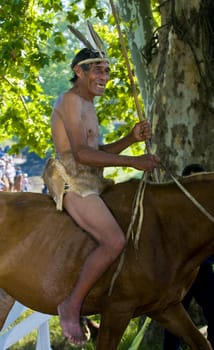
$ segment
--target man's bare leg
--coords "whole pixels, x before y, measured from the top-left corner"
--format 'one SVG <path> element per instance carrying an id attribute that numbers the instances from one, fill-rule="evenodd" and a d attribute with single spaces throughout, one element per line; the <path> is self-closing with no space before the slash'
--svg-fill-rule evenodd
<path id="1" fill-rule="evenodd" d="M 64 207 L 79 225 L 85 230 L 91 233 L 92 235 L 97 241 L 99 245 L 90 254 L 85 261 L 80 276 L 74 289 L 73 290 L 71 295 L 58 306 L 58 311 L 64 335 L 77 345 L 82 345 L 85 341 L 80 324 L 80 317 L 81 307 L 85 297 L 96 282 L 119 255 L 125 246 L 125 238 L 123 232 L 110 212 L 100 197 L 96 195 L 90 195 L 84 198 L 74 193 L 69 193 L 65 196 L 64 203 Z"/>

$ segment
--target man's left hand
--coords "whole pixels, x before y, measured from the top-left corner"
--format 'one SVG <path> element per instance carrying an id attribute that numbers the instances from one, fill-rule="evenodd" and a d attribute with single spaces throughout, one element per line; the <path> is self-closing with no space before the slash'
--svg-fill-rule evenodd
<path id="1" fill-rule="evenodd" d="M 150 140 L 152 136 L 151 127 L 150 123 L 146 120 L 143 121 L 138 123 L 137 123 L 132 130 L 133 136 L 136 142 L 139 141 L 146 141 Z"/>

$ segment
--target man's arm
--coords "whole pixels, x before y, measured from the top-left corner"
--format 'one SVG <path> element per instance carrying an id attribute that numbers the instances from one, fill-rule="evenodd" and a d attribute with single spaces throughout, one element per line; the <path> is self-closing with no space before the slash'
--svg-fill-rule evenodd
<path id="1" fill-rule="evenodd" d="M 128 147 L 134 143 L 142 141 L 146 141 L 151 139 L 151 129 L 150 122 L 149 124 L 146 120 L 136 124 L 129 134 L 124 137 L 121 139 L 113 143 L 100 146 L 100 150 L 102 150 L 106 152 L 118 154 Z"/>
<path id="2" fill-rule="evenodd" d="M 85 147 L 79 148 L 78 155 L 76 158 L 77 161 L 83 164 L 93 166 L 101 167 L 116 166 L 131 167 L 140 170 L 147 171 L 151 171 L 160 165 L 160 159 L 155 155 L 148 154 L 137 156 L 132 156 L 120 155 L 99 150 L 96 150 L 87 146 Z"/>

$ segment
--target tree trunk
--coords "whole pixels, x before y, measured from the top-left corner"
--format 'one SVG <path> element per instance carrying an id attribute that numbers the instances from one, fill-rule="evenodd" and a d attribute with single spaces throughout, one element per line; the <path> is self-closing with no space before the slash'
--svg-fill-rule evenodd
<path id="1" fill-rule="evenodd" d="M 209 171 L 214 171 L 214 0 L 179 0 L 159 1 L 159 7 L 161 23 L 157 29 L 153 27 L 154 21 L 151 14 L 151 1 L 143 0 L 120 0 L 119 12 L 125 26 L 132 57 L 144 102 L 146 117 L 152 121 L 154 136 L 153 144 L 155 152 L 159 155 L 166 168 L 174 174 L 181 174 L 183 167 L 191 163 L 200 163 Z M 150 346 L 156 342 L 162 347 L 163 332 L 156 322 L 153 321 L 143 343 Z M 191 315 L 196 324 L 204 324 L 204 319 L 199 307 L 196 303 L 192 303 Z M 163 177 L 168 178 L 164 172 Z"/>
<path id="2" fill-rule="evenodd" d="M 120 13 L 125 23 L 132 56 L 145 106 L 146 117 L 152 121 L 154 136 L 153 144 L 155 151 L 161 158 L 164 165 L 175 174 L 180 174 L 184 166 L 190 163 L 200 163 L 209 171 L 213 170 L 214 164 L 214 71 L 214 0 L 178 0 L 160 1 L 159 7 L 161 23 L 158 29 L 152 29 L 154 21 L 151 16 L 151 10 L 147 0 L 122 0 L 120 4 Z"/>

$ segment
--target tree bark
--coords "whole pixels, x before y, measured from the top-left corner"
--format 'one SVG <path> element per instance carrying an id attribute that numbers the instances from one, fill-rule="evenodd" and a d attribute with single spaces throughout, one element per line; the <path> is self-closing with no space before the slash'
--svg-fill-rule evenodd
<path id="1" fill-rule="evenodd" d="M 158 28 L 154 29 L 154 18 L 152 18 L 151 3 L 145 0 L 120 0 L 120 14 L 125 25 L 132 57 L 145 106 L 146 117 L 152 121 L 154 136 L 153 143 L 155 152 L 160 156 L 163 163 L 167 169 L 175 174 L 180 174 L 184 166 L 190 163 L 200 163 L 209 171 L 213 170 L 214 164 L 214 68 L 214 2 L 210 0 L 172 0 L 159 2 L 159 7 L 161 23 Z"/>

